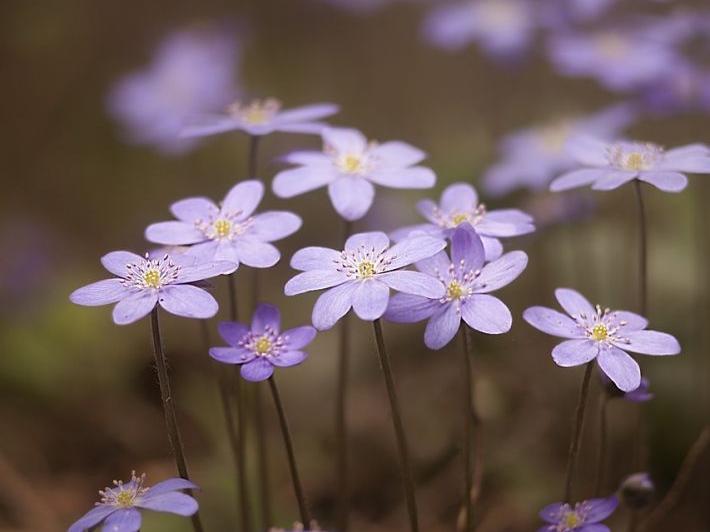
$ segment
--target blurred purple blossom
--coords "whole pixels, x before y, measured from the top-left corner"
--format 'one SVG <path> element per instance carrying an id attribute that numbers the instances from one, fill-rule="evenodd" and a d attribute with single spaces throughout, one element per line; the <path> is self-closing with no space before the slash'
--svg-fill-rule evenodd
<path id="1" fill-rule="evenodd" d="M 646 377 L 642 377 L 639 385 L 636 389 L 626 392 L 620 391 L 604 372 L 599 372 L 602 385 L 611 398 L 622 398 L 630 402 L 639 403 L 648 402 L 654 398 L 654 394 L 650 390 L 650 380 Z"/>
<path id="2" fill-rule="evenodd" d="M 303 326 L 281 332 L 281 317 L 278 308 L 272 305 L 260 304 L 256 309 L 252 318 L 251 326 L 235 322 L 222 322 L 219 326 L 220 336 L 230 347 L 213 347 L 208 351 L 214 359 L 224 363 L 241 365 L 241 375 L 244 379 L 255 382 L 262 381 L 272 376 L 275 367 L 288 367 L 300 364 L 308 355 L 303 349 L 316 337 L 316 329 L 310 326 Z"/>
<path id="3" fill-rule="evenodd" d="M 646 111 L 658 115 L 670 115 L 686 112 L 710 112 L 710 72 L 702 70 L 688 60 L 680 60 L 675 63 L 667 76 L 645 88 L 641 95 L 641 100 Z"/>
<path id="4" fill-rule="evenodd" d="M 614 496 L 606 498 L 592 499 L 577 503 L 573 506 L 567 503 L 553 503 L 542 509 L 539 514 L 542 520 L 549 524 L 539 528 L 537 532 L 610 532 L 610 528 L 600 523 L 614 513 L 618 505 L 618 499 Z"/>
<path id="5" fill-rule="evenodd" d="M 358 233 L 348 238 L 343 251 L 320 247 L 306 247 L 295 253 L 290 265 L 301 272 L 286 282 L 284 293 L 289 296 L 317 290 L 328 289 L 317 301 L 312 312 L 313 325 L 320 330 L 331 329 L 352 307 L 360 320 L 373 321 L 382 317 L 387 307 L 391 289 L 406 293 L 437 299 L 445 296 L 445 289 L 440 282 L 423 273 L 400 269 L 418 261 L 431 257 L 446 247 L 445 240 L 428 236 L 412 236 L 390 247 L 390 239 L 382 232 Z"/>
<path id="6" fill-rule="evenodd" d="M 522 316 L 530 325 L 548 334 L 567 339 L 553 348 L 552 357 L 556 364 L 562 367 L 571 367 L 585 364 L 596 359 L 600 368 L 623 392 L 631 392 L 641 385 L 640 367 L 627 351 L 650 355 L 674 355 L 680 353 L 680 345 L 674 337 L 665 333 L 645 329 L 649 323 L 642 316 L 626 311 L 613 311 L 598 306 L 594 307 L 579 293 L 571 289 L 559 288 L 554 292 L 559 303 L 568 315 L 563 314 L 551 308 L 537 306 L 526 309 Z"/>
<path id="7" fill-rule="evenodd" d="M 424 339 L 426 345 L 432 349 L 441 349 L 457 335 L 462 318 L 470 328 L 489 334 L 501 334 L 509 331 L 513 320 L 510 311 L 502 301 L 488 294 L 508 284 L 518 277 L 526 267 L 528 260 L 527 255 L 520 251 L 510 252 L 498 259 L 485 265 L 485 254 L 482 241 L 470 225 L 464 224 L 456 229 L 451 238 L 451 258 L 444 250 L 430 258 L 417 262 L 417 269 L 437 280 L 445 290 L 444 296 L 439 298 L 408 294 L 397 294 L 391 298 L 384 318 L 391 321 L 405 323 L 417 322 L 428 319 Z"/>
<path id="8" fill-rule="evenodd" d="M 285 156 L 286 162 L 300 166 L 279 172 L 273 180 L 273 191 L 279 197 L 290 198 L 327 185 L 330 198 L 335 210 L 346 220 L 352 221 L 362 218 L 371 207 L 376 192 L 373 184 L 400 189 L 419 189 L 433 187 L 436 177 L 431 169 L 417 165 L 427 156 L 424 152 L 404 142 L 392 141 L 381 143 L 369 142 L 361 132 L 354 129 L 336 128 L 325 128 L 322 133 L 324 144 L 324 151 L 298 151 Z"/>

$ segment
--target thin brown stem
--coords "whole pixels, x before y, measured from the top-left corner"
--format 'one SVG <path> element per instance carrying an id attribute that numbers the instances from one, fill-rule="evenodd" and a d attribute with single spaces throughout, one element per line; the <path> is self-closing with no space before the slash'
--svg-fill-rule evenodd
<path id="1" fill-rule="evenodd" d="M 643 194 L 642 184 L 640 180 L 636 179 L 634 183 L 638 209 L 638 223 L 639 239 L 638 243 L 639 249 L 638 261 L 639 303 L 640 314 L 647 318 L 648 302 L 648 272 L 647 229 L 647 221 L 645 205 Z"/>
<path id="2" fill-rule="evenodd" d="M 572 438 L 570 444 L 567 464 L 564 497 L 565 502 L 572 502 L 573 479 L 580 446 L 585 413 L 589 390 L 590 381 L 593 368 L 593 362 L 589 362 L 586 366 L 575 414 L 575 419 Z"/>
<path id="3" fill-rule="evenodd" d="M 472 462 L 471 464 L 472 446 L 473 418 L 472 413 L 474 403 L 472 375 L 472 364 L 471 360 L 473 353 L 468 337 L 468 327 L 464 323 L 460 329 L 460 333 L 462 337 L 463 347 L 462 353 L 464 378 L 463 410 L 464 422 L 463 426 L 464 434 L 464 447 L 463 449 L 465 485 L 464 496 L 465 518 L 465 532 L 471 532 L 473 529 L 473 506 L 471 501 L 472 481 Z"/>
<path id="4" fill-rule="evenodd" d="M 269 477 L 268 454 L 267 440 L 263 407 L 263 385 L 260 383 L 254 387 L 255 405 L 256 430 L 258 443 L 258 465 L 260 484 L 261 515 L 262 529 L 267 529 L 272 525 L 271 494 Z"/>
<path id="5" fill-rule="evenodd" d="M 258 150 L 259 142 L 260 137 L 255 135 L 250 135 L 249 146 L 248 168 L 248 172 L 247 179 L 257 179 L 258 154 Z"/>
<path id="6" fill-rule="evenodd" d="M 608 396 L 603 389 L 600 394 L 598 419 L 599 421 L 599 437 L 597 453 L 597 467 L 594 488 L 594 493 L 596 497 L 601 496 L 601 492 L 605 482 L 606 466 L 606 457 L 608 441 L 607 417 Z"/>

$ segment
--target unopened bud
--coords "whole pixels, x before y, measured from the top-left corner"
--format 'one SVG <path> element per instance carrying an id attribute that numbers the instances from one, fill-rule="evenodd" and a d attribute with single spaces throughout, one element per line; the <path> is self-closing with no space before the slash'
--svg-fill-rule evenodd
<path id="1" fill-rule="evenodd" d="M 626 478 L 621 485 L 620 492 L 622 501 L 630 508 L 635 510 L 639 510 L 644 508 L 650 504 L 655 494 L 655 487 L 648 473 L 636 473 Z"/>

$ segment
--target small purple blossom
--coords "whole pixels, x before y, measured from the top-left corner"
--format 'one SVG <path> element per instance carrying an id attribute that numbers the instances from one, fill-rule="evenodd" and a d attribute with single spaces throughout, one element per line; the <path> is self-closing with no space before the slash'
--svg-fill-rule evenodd
<path id="1" fill-rule="evenodd" d="M 404 267 L 434 255 L 446 247 L 446 243 L 443 239 L 422 235 L 405 239 L 391 247 L 389 238 L 382 232 L 357 233 L 346 240 L 344 251 L 320 247 L 306 247 L 295 253 L 290 265 L 301 272 L 286 282 L 284 293 L 289 296 L 328 288 L 318 299 L 313 309 L 312 316 L 313 325 L 320 330 L 331 329 L 352 307 L 360 320 L 373 321 L 382 317 L 388 305 L 390 289 L 436 299 L 443 297 L 445 293 L 444 287 L 438 280 L 420 272 L 400 270 Z"/>
<path id="2" fill-rule="evenodd" d="M 69 527 L 68 532 L 85 532 L 102 523 L 104 524 L 102 531 L 121 532 L 137 532 L 141 527 L 142 518 L 140 511 L 145 509 L 176 514 L 182 516 L 190 516 L 196 513 L 198 509 L 198 503 L 194 498 L 180 491 L 198 488 L 195 484 L 182 478 L 174 478 L 163 481 L 151 487 L 144 487 L 145 475 L 137 476 L 133 471 L 131 480 L 125 483 L 121 481 L 114 481 L 112 486 L 100 491 L 101 501 L 91 510 Z"/>
<path id="3" fill-rule="evenodd" d="M 494 260 L 502 255 L 503 248 L 499 238 L 518 236 L 535 231 L 532 217 L 518 209 L 507 209 L 488 211 L 485 205 L 479 202 L 477 193 L 474 187 L 466 183 L 456 183 L 449 186 L 442 192 L 439 204 L 429 199 L 420 201 L 417 205 L 418 212 L 430 222 L 401 228 L 390 235 L 395 242 L 417 232 L 421 232 L 441 238 L 450 238 L 456 228 L 463 224 L 469 224 L 481 238 L 486 254 L 486 260 Z"/>
<path id="4" fill-rule="evenodd" d="M 146 240 L 165 245 L 192 246 L 185 254 L 196 257 L 200 261 L 225 260 L 230 261 L 236 270 L 240 263 L 256 268 L 267 268 L 275 265 L 280 260 L 280 252 L 270 242 L 282 239 L 296 232 L 301 226 L 301 218 L 292 213 L 284 211 L 271 211 L 253 214 L 263 196 L 264 188 L 261 182 L 254 180 L 239 182 L 228 193 L 220 206 L 203 197 L 187 198 L 174 203 L 170 210 L 178 220 L 151 224 L 145 231 Z"/>
<path id="5" fill-rule="evenodd" d="M 553 503 L 542 509 L 539 514 L 542 520 L 549 524 L 539 528 L 537 532 L 610 532 L 610 528 L 600 523 L 614 513 L 618 505 L 618 499 L 614 496 L 606 498 L 592 499 L 577 503 L 573 506 L 567 503 Z"/>
<path id="6" fill-rule="evenodd" d="M 369 142 L 362 133 L 354 129 L 336 128 L 325 128 L 322 132 L 324 151 L 300 151 L 289 154 L 285 159 L 288 163 L 301 165 L 278 173 L 273 182 L 273 191 L 279 197 L 290 198 L 327 185 L 330 198 L 335 210 L 346 220 L 352 221 L 362 218 L 368 211 L 374 199 L 376 185 L 400 189 L 420 189 L 433 187 L 436 177 L 431 169 L 417 165 L 426 157 L 425 153 L 404 142 L 392 141 L 381 143 Z"/>
<path id="7" fill-rule="evenodd" d="M 240 375 L 246 380 L 256 382 L 265 380 L 272 376 L 275 367 L 288 367 L 300 364 L 308 355 L 303 349 L 316 337 L 316 329 L 310 326 L 302 326 L 281 332 L 281 319 L 279 309 L 273 305 L 259 304 L 252 318 L 251 328 L 245 324 L 234 322 L 222 322 L 219 326 L 220 335 L 229 345 L 229 347 L 214 347 L 209 350 L 210 356 L 223 363 L 241 365 Z"/>
<path id="8" fill-rule="evenodd" d="M 182 131 L 182 136 L 187 138 L 206 136 L 235 130 L 242 131 L 253 136 L 261 136 L 270 134 L 274 132 L 284 132 L 314 134 L 319 134 L 326 125 L 318 120 L 336 114 L 340 108 L 336 105 L 328 103 L 315 104 L 284 110 L 278 100 L 271 98 L 263 100 L 254 100 L 248 103 L 235 102 L 228 106 L 224 114 L 203 115 L 191 117 Z"/>
<path id="9" fill-rule="evenodd" d="M 194 257 L 183 255 L 172 256 L 167 254 L 157 259 L 144 258 L 128 251 L 115 251 L 102 256 L 101 261 L 106 269 L 117 277 L 96 282 L 75 290 L 70 296 L 70 300 L 76 304 L 86 306 L 98 306 L 117 303 L 113 310 L 113 321 L 120 325 L 132 323 L 149 314 L 157 304 L 170 313 L 184 317 L 204 319 L 210 318 L 218 312 L 218 303 L 210 293 L 192 283 L 233 271 L 235 265 L 229 261 L 197 262 Z"/>
<path id="10" fill-rule="evenodd" d="M 610 143 L 589 137 L 577 137 L 568 143 L 568 151 L 584 167 L 564 174 L 556 178 L 550 185 L 551 191 L 562 191 L 574 188 L 591 185 L 592 189 L 606 191 L 615 189 L 635 179 L 646 182 L 665 192 L 681 192 L 687 185 L 686 173 L 710 173 L 710 148 L 702 144 L 693 144 L 666 150 L 656 144 L 625 141 Z"/>
<path id="11" fill-rule="evenodd" d="M 440 283 L 444 291 L 443 297 L 431 297 L 408 294 L 397 294 L 391 298 L 385 316 L 389 321 L 409 323 L 428 319 L 424 339 L 427 346 L 432 349 L 440 349 L 449 343 L 459 330 L 461 318 L 473 329 L 490 334 L 501 334 L 510 330 L 512 319 L 511 313 L 504 303 L 489 293 L 508 284 L 520 275 L 527 265 L 527 255 L 520 251 L 513 251 L 485 265 L 485 252 L 481 239 L 469 225 L 465 224 L 456 229 L 451 238 L 451 259 L 443 250 L 430 258 L 418 262 L 415 267 Z"/>
<path id="12" fill-rule="evenodd" d="M 626 311 L 612 311 L 599 306 L 593 307 L 585 297 L 573 290 L 560 287 L 554 292 L 559 303 L 568 315 L 563 314 L 551 308 L 537 306 L 526 309 L 522 316 L 530 325 L 550 335 L 568 339 L 557 345 L 551 353 L 556 364 L 562 367 L 570 367 L 585 364 L 595 359 L 600 368 L 623 392 L 631 392 L 641 385 L 640 367 L 627 351 L 650 355 L 675 355 L 680 353 L 680 345 L 674 337 L 665 333 L 645 329 L 649 323 L 642 316 Z"/>
<path id="13" fill-rule="evenodd" d="M 604 372 L 600 372 L 600 377 L 602 384 L 610 398 L 622 398 L 625 400 L 635 403 L 640 403 L 647 402 L 653 399 L 654 395 L 650 390 L 650 382 L 648 378 L 642 376 L 639 386 L 635 389 L 627 392 L 620 391 Z"/>

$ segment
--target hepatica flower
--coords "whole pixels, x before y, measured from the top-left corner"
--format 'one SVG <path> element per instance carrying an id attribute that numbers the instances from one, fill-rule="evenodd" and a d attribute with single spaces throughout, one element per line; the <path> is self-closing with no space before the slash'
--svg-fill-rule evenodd
<path id="1" fill-rule="evenodd" d="M 132 323 L 149 314 L 157 304 L 172 314 L 191 318 L 208 319 L 218 312 L 218 303 L 208 292 L 192 283 L 229 272 L 234 270 L 234 264 L 227 261 L 220 261 L 197 263 L 193 257 L 165 255 L 157 259 L 144 258 L 128 251 L 115 251 L 104 255 L 101 259 L 103 266 L 117 277 L 96 282 L 75 290 L 69 297 L 73 303 L 86 306 L 98 306 L 116 303 L 113 312 L 113 321 L 120 325 Z"/>
<path id="2" fill-rule="evenodd" d="M 98 492 L 101 497 L 100 502 L 91 510 L 69 527 L 68 532 L 85 532 L 102 523 L 104 532 L 137 532 L 141 527 L 142 520 L 140 511 L 145 509 L 176 514 L 182 516 L 189 516 L 195 514 L 198 509 L 198 503 L 194 498 L 180 491 L 187 489 L 197 489 L 196 485 L 189 481 L 181 478 L 172 478 L 159 483 L 151 487 L 144 487 L 145 475 L 136 476 L 134 472 L 130 481 L 124 483 L 120 481 L 114 481 L 114 485 Z"/>
<path id="3" fill-rule="evenodd" d="M 436 179 L 434 172 L 429 168 L 417 166 L 426 156 L 423 152 L 404 142 L 392 141 L 381 143 L 369 142 L 362 133 L 354 129 L 336 128 L 325 128 L 322 133 L 324 148 L 322 152 L 312 151 L 293 152 L 286 157 L 286 161 L 300 166 L 277 173 L 273 183 L 273 191 L 278 197 L 289 198 L 327 185 L 331 202 L 338 213 L 347 220 L 353 221 L 363 217 L 372 205 L 375 192 L 374 184 L 399 189 L 419 189 L 432 187 Z"/>
<path id="4" fill-rule="evenodd" d="M 341 251 L 320 247 L 306 247 L 295 253 L 290 265 L 301 272 L 288 281 L 284 289 L 285 294 L 290 296 L 316 290 L 329 289 L 318 298 L 313 310 L 312 320 L 315 327 L 320 330 L 329 329 L 352 308 L 360 319 L 367 321 L 379 319 L 385 312 L 389 299 L 390 289 L 431 298 L 442 298 L 446 291 L 439 281 L 421 272 L 400 270 L 404 267 L 434 255 L 446 247 L 445 240 L 428 236 L 418 236 L 405 239 L 391 247 L 388 237 L 383 232 L 371 232 L 352 235 L 345 243 L 345 249 Z"/>
<path id="5" fill-rule="evenodd" d="M 666 150 L 656 144 L 624 141 L 609 143 L 587 137 L 580 137 L 571 141 L 568 146 L 569 152 L 585 167 L 564 174 L 553 181 L 550 186 L 551 191 L 561 191 L 589 185 L 595 190 L 613 190 L 635 179 L 648 183 L 663 191 L 670 192 L 680 192 L 687 186 L 687 178 L 683 173 L 710 173 L 710 148 L 701 144 L 693 144 Z"/>
<path id="6" fill-rule="evenodd" d="M 174 203 L 170 210 L 178 220 L 152 224 L 145 231 L 146 240 L 165 245 L 192 246 L 186 253 L 200 261 L 227 260 L 233 264 L 233 272 L 241 262 L 254 268 L 267 268 L 276 264 L 280 258 L 279 250 L 270 243 L 289 236 L 301 227 L 301 218 L 292 213 L 283 211 L 270 211 L 258 214 L 253 213 L 263 197 L 263 185 L 257 180 L 239 182 L 230 190 L 220 206 L 203 197 L 187 198 Z"/>
<path id="7" fill-rule="evenodd" d="M 443 251 L 428 259 L 418 262 L 416 268 L 440 284 L 444 292 L 443 297 L 436 297 L 408 294 L 398 294 L 392 297 L 385 315 L 386 319 L 396 322 L 415 322 L 428 319 L 424 339 L 427 346 L 432 349 L 440 349 L 450 342 L 459 330 L 461 319 L 473 329 L 490 334 L 500 334 L 508 331 L 512 323 L 511 313 L 504 303 L 490 293 L 508 284 L 520 275 L 527 265 L 527 255 L 520 251 L 513 251 L 485 265 L 484 248 L 480 238 L 467 224 L 457 228 L 452 237 L 451 258 Z"/>
<path id="8" fill-rule="evenodd" d="M 282 109 L 281 103 L 277 99 L 270 98 L 263 100 L 254 100 L 250 102 L 235 102 L 228 106 L 225 113 L 192 117 L 188 122 L 182 132 L 182 137 L 200 137 L 234 130 L 242 131 L 253 136 L 261 136 L 276 132 L 309 133 L 316 134 L 320 133 L 324 126 L 319 120 L 337 113 L 339 109 L 337 105 L 326 103 L 309 105 L 292 109 Z"/>
<path id="9" fill-rule="evenodd" d="M 456 183 L 447 187 L 442 193 L 439 204 L 429 199 L 420 201 L 417 205 L 418 211 L 427 219 L 428 223 L 405 227 L 392 233 L 393 240 L 398 241 L 417 232 L 422 232 L 441 238 L 450 238 L 456 228 L 464 224 L 473 227 L 482 240 L 486 255 L 486 260 L 492 260 L 501 256 L 503 248 L 498 238 L 518 236 L 529 233 L 535 230 L 532 217 L 518 209 L 508 209 L 487 211 L 485 204 L 479 203 L 477 192 L 471 185 L 464 183 Z"/>
<path id="10" fill-rule="evenodd" d="M 600 523 L 616 511 L 618 504 L 618 499 L 614 496 L 606 498 L 592 499 L 578 503 L 573 506 L 566 503 L 556 503 L 548 505 L 540 511 L 540 517 L 548 524 L 538 529 L 538 532 L 610 532 L 610 528 Z"/>
<path id="11" fill-rule="evenodd" d="M 646 329 L 648 322 L 642 316 L 626 311 L 614 311 L 603 309 L 598 305 L 594 307 L 579 293 L 570 289 L 560 288 L 555 291 L 556 299 L 568 315 L 546 307 L 531 307 L 524 312 L 523 317 L 532 326 L 551 335 L 567 339 L 554 348 L 552 354 L 553 359 L 559 366 L 566 367 L 578 366 L 596 359 L 600 368 L 616 385 L 622 391 L 629 392 L 638 388 L 641 383 L 640 367 L 626 351 L 650 355 L 674 355 L 680 353 L 680 345 L 674 337 L 668 334 Z"/>
<path id="12" fill-rule="evenodd" d="M 301 363 L 308 355 L 302 349 L 316 337 L 316 329 L 310 326 L 303 326 L 281 332 L 280 312 L 274 305 L 260 304 L 256 309 L 250 326 L 234 322 L 222 322 L 219 326 L 220 334 L 230 347 L 214 347 L 210 349 L 210 356 L 223 363 L 241 365 L 241 374 L 244 379 L 255 382 L 267 379 L 273 374 L 275 367 L 290 367 Z"/>

